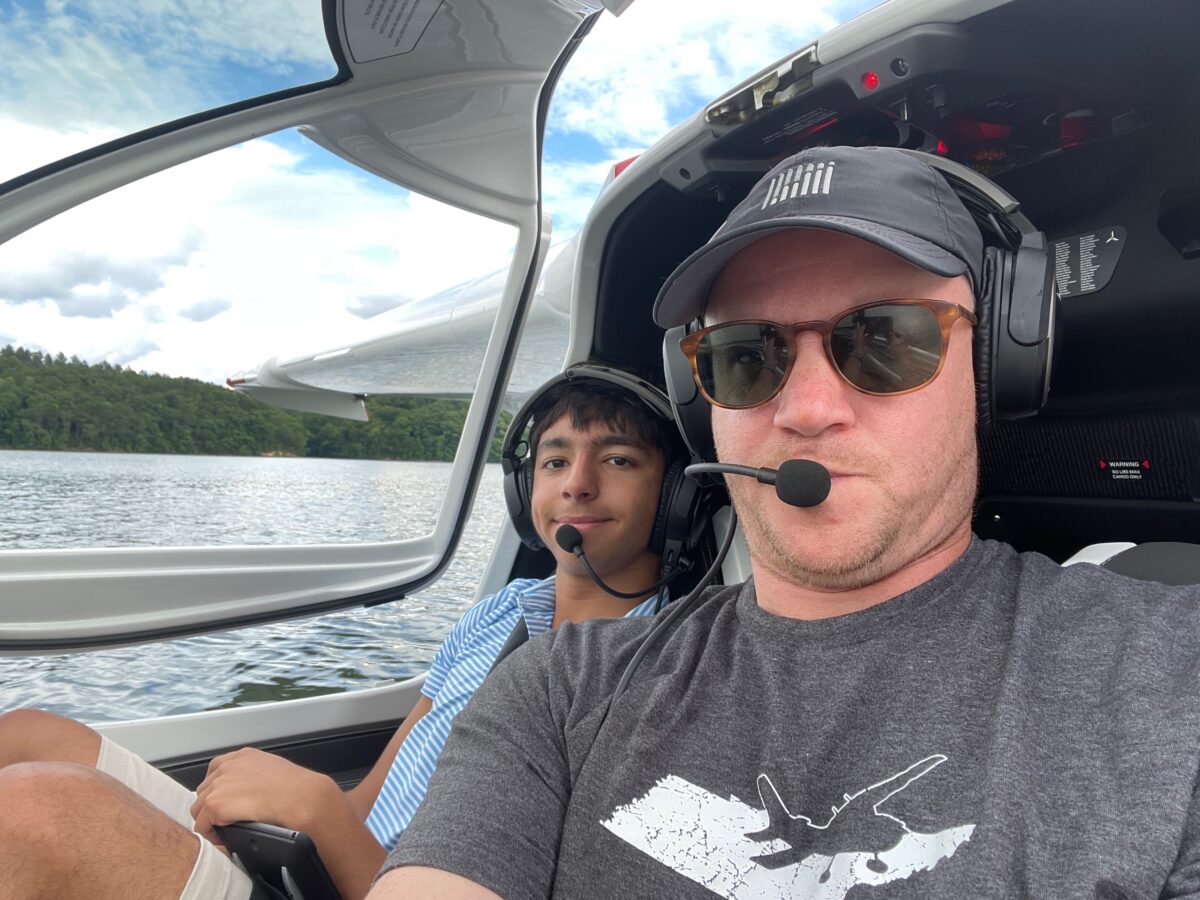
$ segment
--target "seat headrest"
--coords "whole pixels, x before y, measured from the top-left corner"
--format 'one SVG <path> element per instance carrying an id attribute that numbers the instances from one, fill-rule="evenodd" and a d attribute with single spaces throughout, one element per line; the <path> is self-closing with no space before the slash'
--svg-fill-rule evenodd
<path id="1" fill-rule="evenodd" d="M 1200 584 L 1200 544 L 1177 542 L 1150 542 L 1138 545 L 1130 542 L 1096 543 L 1083 548 L 1064 562 L 1064 566 L 1080 563 L 1091 563 L 1132 578 L 1172 585 L 1189 585 Z"/>
<path id="2" fill-rule="evenodd" d="M 1150 542 L 1132 547 L 1113 556 L 1104 563 L 1103 567 L 1117 573 L 1141 580 L 1152 581 L 1170 585 L 1191 585 L 1200 584 L 1200 544 L 1177 542 Z"/>

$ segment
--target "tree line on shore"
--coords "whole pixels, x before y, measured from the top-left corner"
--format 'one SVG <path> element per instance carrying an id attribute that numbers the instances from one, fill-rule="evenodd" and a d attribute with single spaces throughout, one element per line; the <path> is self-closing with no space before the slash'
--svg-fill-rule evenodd
<path id="1" fill-rule="evenodd" d="M 370 422 L 359 422 L 273 408 L 242 394 L 199 380 L 138 372 L 104 362 L 92 364 L 62 354 L 52 355 L 9 345 L 0 348 L 0 449 L 62 450 L 227 455 L 276 455 L 367 459 L 450 460 L 455 452 L 467 410 L 467 401 L 375 395 L 367 400 Z M 498 459 L 499 437 L 493 443 L 491 458 Z"/>

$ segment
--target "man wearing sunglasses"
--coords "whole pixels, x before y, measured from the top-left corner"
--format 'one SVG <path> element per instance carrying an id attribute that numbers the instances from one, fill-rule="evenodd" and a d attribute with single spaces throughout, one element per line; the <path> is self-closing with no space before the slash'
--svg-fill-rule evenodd
<path id="1" fill-rule="evenodd" d="M 815 460 L 831 472 L 828 499 L 808 509 L 789 506 L 752 479 L 727 478 L 749 549 L 753 578 L 744 585 L 709 589 L 695 610 L 659 639 L 611 708 L 608 701 L 648 630 L 647 622 L 568 628 L 500 668 L 457 722 L 425 804 L 393 852 L 370 900 L 418 897 L 857 897 L 947 898 L 1200 896 L 1200 805 L 1192 798 L 1200 759 L 1200 590 L 1132 581 L 1091 566 L 1070 567 L 973 537 L 969 527 L 977 480 L 975 392 L 972 357 L 984 249 L 978 227 L 947 182 L 924 162 L 890 149 L 816 148 L 781 162 L 753 189 L 712 239 L 671 274 L 656 302 L 655 319 L 663 327 L 696 323 L 681 345 L 712 414 L 712 433 L 721 462 L 774 469 L 793 457 Z"/>

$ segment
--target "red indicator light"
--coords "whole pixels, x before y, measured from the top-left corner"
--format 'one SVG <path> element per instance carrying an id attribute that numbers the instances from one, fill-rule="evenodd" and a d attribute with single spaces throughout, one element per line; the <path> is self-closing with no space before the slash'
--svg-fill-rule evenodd
<path id="1" fill-rule="evenodd" d="M 1003 140 L 1009 138 L 1012 132 L 1012 126 L 1007 124 L 984 122 L 978 122 L 979 133 L 985 140 L 994 141 Z"/>
<path id="2" fill-rule="evenodd" d="M 869 71 L 864 73 L 861 80 L 864 88 L 868 90 L 874 90 L 878 87 L 880 82 L 877 74 L 873 71 Z"/>
<path id="3" fill-rule="evenodd" d="M 1092 109 L 1080 109 L 1066 113 L 1059 121 L 1060 148 L 1065 149 L 1086 143 L 1090 139 L 1098 136 L 1101 129 Z"/>
<path id="4" fill-rule="evenodd" d="M 835 116 L 825 121 L 805 132 L 805 136 L 811 135 L 823 130 L 838 123 L 839 118 Z"/>
<path id="5" fill-rule="evenodd" d="M 948 147 L 947 143 L 943 140 L 938 140 L 936 146 L 936 153 L 940 155 L 946 155 L 948 152 Z"/>

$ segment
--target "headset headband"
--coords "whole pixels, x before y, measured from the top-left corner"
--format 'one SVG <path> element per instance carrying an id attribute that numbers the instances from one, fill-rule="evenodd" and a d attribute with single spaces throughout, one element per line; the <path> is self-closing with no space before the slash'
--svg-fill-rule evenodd
<path id="1" fill-rule="evenodd" d="M 512 418 L 502 445 L 501 460 L 523 458 L 530 448 L 518 454 L 517 447 L 524 439 L 524 432 L 543 397 L 550 391 L 561 385 L 577 382 L 599 382 L 614 386 L 632 394 L 658 416 L 668 422 L 674 421 L 670 402 L 656 386 L 630 373 L 598 364 L 582 363 L 571 366 L 536 389 L 525 401 Z"/>

